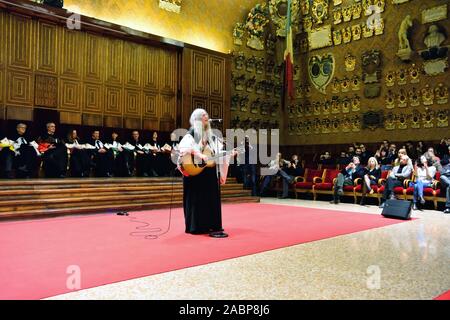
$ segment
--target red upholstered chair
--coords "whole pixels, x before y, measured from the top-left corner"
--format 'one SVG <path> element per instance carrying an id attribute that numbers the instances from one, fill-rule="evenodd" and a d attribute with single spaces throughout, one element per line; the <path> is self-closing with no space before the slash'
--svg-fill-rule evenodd
<path id="1" fill-rule="evenodd" d="M 440 177 L 440 172 L 436 172 L 435 179 L 434 179 L 432 184 L 430 187 L 424 188 L 424 199 L 428 201 L 433 201 L 434 207 L 436 211 L 437 209 L 438 202 L 445 202 L 446 200 L 445 195 L 441 196 L 440 181 L 439 183 Z M 415 188 L 407 186 L 409 187 L 406 190 L 406 199 L 413 199 L 413 195 L 414 189 Z"/>
<path id="2" fill-rule="evenodd" d="M 412 179 L 405 179 L 403 182 L 403 186 L 399 186 L 394 188 L 393 192 L 399 200 L 400 199 L 405 199 L 406 201 L 406 192 L 410 182 L 415 177 L 412 177 Z M 381 180 L 383 184 L 378 188 L 378 193 L 380 197 L 379 200 L 381 203 L 381 198 L 385 188 L 384 182 L 385 183 L 389 175 L 389 171 L 384 171 L 383 170 L 382 175 L 383 177 L 383 173 L 388 172 L 385 176 L 385 177 L 380 179 L 379 181 L 379 185 Z"/>
<path id="3" fill-rule="evenodd" d="M 333 191 L 334 181 L 337 177 L 340 172 L 340 170 L 332 169 L 325 169 L 322 178 L 318 178 L 314 180 L 313 191 L 314 200 L 316 200 L 317 196 L 317 194 L 333 194 Z"/>
<path id="4" fill-rule="evenodd" d="M 379 180 L 377 185 L 371 185 L 371 189 L 375 192 L 371 193 L 373 194 L 367 193 L 366 197 L 370 197 L 377 198 L 380 204 L 381 199 L 382 191 L 380 193 L 379 190 L 381 187 L 383 191 L 384 190 L 384 184 L 390 172 L 391 171 L 382 171 L 381 176 Z M 362 197 L 362 179 L 358 179 L 355 182 L 354 195 L 355 193 L 355 204 L 357 201 L 357 197 Z"/>
<path id="5" fill-rule="evenodd" d="M 333 164 L 334 165 L 325 165 L 319 164 L 319 169 L 329 169 L 334 170 L 332 169 L 337 169 L 337 165 Z"/>
<path id="6" fill-rule="evenodd" d="M 313 186 L 315 177 L 316 178 L 323 178 L 324 170 L 320 170 L 316 169 L 307 168 L 306 167 L 305 172 L 303 177 L 296 177 L 295 180 L 295 194 L 297 199 L 298 193 L 312 193 Z"/>

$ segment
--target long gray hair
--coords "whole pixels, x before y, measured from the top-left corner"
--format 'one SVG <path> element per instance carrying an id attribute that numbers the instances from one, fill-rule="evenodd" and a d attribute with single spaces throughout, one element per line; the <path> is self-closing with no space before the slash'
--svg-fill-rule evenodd
<path id="1" fill-rule="evenodd" d="M 212 138 L 212 132 L 211 127 L 209 123 L 205 126 L 203 126 L 202 119 L 202 118 L 205 113 L 207 114 L 207 111 L 201 108 L 196 108 L 192 113 L 189 120 L 192 128 L 194 132 L 194 137 L 195 141 L 206 140 L 210 143 L 211 146 L 215 144 Z"/>

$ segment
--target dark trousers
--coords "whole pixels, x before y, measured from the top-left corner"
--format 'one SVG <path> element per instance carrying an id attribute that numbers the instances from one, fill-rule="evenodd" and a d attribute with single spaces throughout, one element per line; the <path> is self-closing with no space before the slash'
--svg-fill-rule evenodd
<path id="1" fill-rule="evenodd" d="M 343 186 L 346 185 L 353 185 L 353 181 L 351 177 L 349 176 L 347 177 L 345 176 L 341 173 L 339 173 L 335 181 L 334 188 L 333 196 L 335 203 L 338 199 L 339 201 L 339 192 L 343 190 Z"/>
<path id="2" fill-rule="evenodd" d="M 256 174 L 256 165 L 254 164 L 245 164 L 241 166 L 242 168 L 242 172 L 244 187 L 247 188 L 251 188 L 252 192 L 252 196 L 256 196 L 257 195 Z"/>
<path id="3" fill-rule="evenodd" d="M 139 177 L 145 176 L 149 176 L 150 164 L 150 159 L 148 154 L 141 154 L 137 153 L 135 159 L 136 171 L 136 175 Z"/>
<path id="4" fill-rule="evenodd" d="M 13 166 L 14 152 L 8 148 L 3 148 L 0 152 L 0 178 L 13 178 Z"/>
<path id="5" fill-rule="evenodd" d="M 450 208 L 450 177 L 442 175 L 440 178 L 440 181 L 442 185 L 443 189 L 447 190 L 446 191 L 446 205 L 445 203 L 446 208 Z"/>
<path id="6" fill-rule="evenodd" d="M 96 151 L 93 158 L 94 166 L 94 172 L 96 177 L 106 177 L 111 176 L 113 172 L 114 156 L 113 152 L 112 150 L 108 150 L 108 151 L 104 153 L 100 153 Z"/>
<path id="7" fill-rule="evenodd" d="M 389 177 L 386 182 L 384 192 L 383 190 L 383 194 L 382 199 L 385 200 L 392 194 L 395 187 L 403 186 L 403 181 L 401 181 L 395 178 Z"/>
<path id="8" fill-rule="evenodd" d="M 129 177 L 132 175 L 133 171 L 133 163 L 134 157 L 133 152 L 125 149 L 124 150 L 115 154 L 114 164 L 114 168 L 113 171 L 115 176 L 118 177 Z"/>
<path id="9" fill-rule="evenodd" d="M 79 149 L 73 149 L 71 155 L 69 165 L 71 177 L 89 177 L 90 173 L 90 158 L 89 153 L 87 150 Z"/>
<path id="10" fill-rule="evenodd" d="M 292 177 L 282 170 L 278 170 L 278 172 L 274 175 L 265 176 L 262 184 L 261 187 L 260 193 L 263 194 L 265 193 L 271 182 L 274 177 L 279 176 L 282 178 L 283 186 L 283 190 L 282 197 L 287 197 L 288 195 L 289 187 L 289 183 L 291 183 L 292 179 Z"/>
<path id="11" fill-rule="evenodd" d="M 68 157 L 67 152 L 67 148 L 63 145 L 59 145 L 55 147 L 57 148 L 50 149 L 45 152 L 42 157 L 45 176 L 49 178 L 61 177 L 66 175 L 67 169 Z"/>
<path id="12" fill-rule="evenodd" d="M 38 163 L 38 158 L 37 154 L 35 150 L 32 146 L 28 145 L 22 145 L 18 150 L 19 154 L 15 156 L 14 161 L 14 167 L 16 171 L 16 178 L 25 178 L 34 177 L 37 175 Z"/>

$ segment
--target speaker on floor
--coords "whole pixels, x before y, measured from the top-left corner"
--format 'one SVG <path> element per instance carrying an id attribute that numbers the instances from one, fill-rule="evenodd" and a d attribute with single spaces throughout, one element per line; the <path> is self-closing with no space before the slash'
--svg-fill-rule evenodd
<path id="1" fill-rule="evenodd" d="M 390 200 L 386 200 L 382 213 L 383 216 L 389 218 L 394 218 L 407 220 L 410 219 L 411 212 L 412 206 L 412 202 L 404 200 L 400 200 L 388 199 Z"/>

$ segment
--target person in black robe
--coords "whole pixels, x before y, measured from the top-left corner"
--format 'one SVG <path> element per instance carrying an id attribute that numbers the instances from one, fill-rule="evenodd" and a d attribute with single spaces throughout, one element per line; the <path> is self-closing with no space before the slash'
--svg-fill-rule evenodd
<path id="1" fill-rule="evenodd" d="M 16 178 L 29 178 L 37 176 L 37 171 L 39 162 L 38 159 L 38 155 L 34 147 L 30 144 L 32 141 L 26 134 L 27 125 L 23 123 L 19 123 L 16 127 L 17 132 L 13 139 L 15 143 L 15 151 L 14 164 L 15 174 Z"/>
<path id="2" fill-rule="evenodd" d="M 133 166 L 134 156 L 133 152 L 123 147 L 121 142 L 119 139 L 119 134 L 114 130 L 111 135 L 111 140 L 108 141 L 109 146 L 110 145 L 114 155 L 114 169 L 113 167 L 114 176 L 119 177 L 130 177 L 133 172 Z"/>
<path id="3" fill-rule="evenodd" d="M 207 167 L 199 174 L 195 176 L 183 176 L 183 204 L 185 219 L 185 232 L 192 234 L 209 234 L 213 237 L 227 237 L 228 235 L 223 232 L 222 223 L 220 184 L 225 183 L 228 169 L 228 161 L 226 161 L 219 167 Z M 208 158 L 202 153 L 207 146 L 217 154 L 220 150 L 223 143 L 213 136 L 211 130 L 208 113 L 203 109 L 195 109 L 190 118 L 191 129 L 183 138 L 180 143 L 180 156 L 191 155 L 204 161 Z"/>
<path id="4" fill-rule="evenodd" d="M 141 141 L 139 132 L 136 130 L 131 133 L 133 134 L 129 143 L 135 147 L 134 154 L 135 154 L 135 158 L 136 176 L 141 177 L 148 177 L 150 168 L 149 152 L 143 149 L 145 142 Z"/>
<path id="5" fill-rule="evenodd" d="M 70 158 L 69 163 L 70 173 L 71 177 L 89 177 L 90 175 L 91 162 L 89 150 L 82 149 L 81 145 L 83 144 L 77 133 L 77 130 L 73 129 L 69 133 L 67 137 L 67 143 L 73 147 L 69 148 L 70 154 Z"/>
<path id="6" fill-rule="evenodd" d="M 50 178 L 65 178 L 67 171 L 68 158 L 67 149 L 64 140 L 55 135 L 56 129 L 55 123 L 47 123 L 46 128 L 47 128 L 47 132 L 39 137 L 38 136 L 37 142 L 40 146 L 41 153 L 43 152 L 41 157 L 43 162 L 43 166 L 45 177 Z"/>
<path id="7" fill-rule="evenodd" d="M 149 154 L 149 167 L 150 165 L 149 171 L 150 175 L 156 177 L 165 175 L 165 170 L 164 157 L 162 153 L 161 146 L 158 139 L 158 134 L 155 130 L 155 132 L 153 132 L 151 141 L 149 143 L 152 148 L 151 152 Z"/>
<path id="8" fill-rule="evenodd" d="M 96 148 L 91 150 L 91 154 L 92 164 L 94 168 L 94 173 L 96 177 L 112 177 L 113 173 L 114 155 L 112 150 L 107 150 L 104 146 L 103 142 L 100 139 L 100 132 L 96 129 L 92 134 L 91 140 L 88 143 Z"/>
<path id="9" fill-rule="evenodd" d="M 14 151 L 8 146 L 2 146 L 4 147 L 0 147 L 0 178 L 12 179 L 14 177 L 13 170 Z M 0 135 L 0 139 L 7 139 L 7 138 L 3 133 Z"/>

